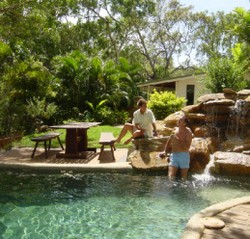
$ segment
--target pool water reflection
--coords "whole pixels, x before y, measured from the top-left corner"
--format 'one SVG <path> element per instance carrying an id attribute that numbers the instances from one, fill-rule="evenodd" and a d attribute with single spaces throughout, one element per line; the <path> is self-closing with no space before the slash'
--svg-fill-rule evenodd
<path id="1" fill-rule="evenodd" d="M 194 175 L 187 182 L 175 181 L 169 181 L 166 176 L 158 175 L 139 175 L 110 173 L 80 174 L 67 173 L 57 174 L 37 174 L 10 172 L 0 172 L 0 238 L 29 238 L 36 239 L 47 238 L 51 239 L 60 238 L 100 238 L 104 239 L 129 238 L 137 239 L 144 238 L 150 239 L 161 238 L 175 239 L 180 237 L 189 218 L 198 211 L 212 204 L 238 197 L 249 195 L 250 183 L 250 178 L 204 178 Z"/>

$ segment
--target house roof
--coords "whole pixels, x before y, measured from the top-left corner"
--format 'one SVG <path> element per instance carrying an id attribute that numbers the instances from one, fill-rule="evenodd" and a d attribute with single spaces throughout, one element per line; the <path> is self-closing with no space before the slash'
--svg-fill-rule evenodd
<path id="1" fill-rule="evenodd" d="M 164 79 L 151 81 L 143 83 L 139 83 L 138 85 L 139 87 L 152 86 L 160 85 L 168 83 L 174 83 L 178 81 L 181 81 L 195 78 L 198 77 L 196 78 L 200 78 L 206 75 L 203 73 L 199 73 L 201 74 L 195 74 L 183 76 L 174 77 L 169 79 Z"/>

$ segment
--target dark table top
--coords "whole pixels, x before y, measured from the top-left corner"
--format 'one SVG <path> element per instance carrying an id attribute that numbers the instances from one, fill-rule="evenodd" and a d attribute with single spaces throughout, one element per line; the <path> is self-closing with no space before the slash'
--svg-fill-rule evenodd
<path id="1" fill-rule="evenodd" d="M 48 126 L 50 127 L 48 128 L 59 129 L 87 129 L 91 127 L 96 126 L 102 123 L 100 122 L 70 122 L 70 123 L 59 125 Z"/>

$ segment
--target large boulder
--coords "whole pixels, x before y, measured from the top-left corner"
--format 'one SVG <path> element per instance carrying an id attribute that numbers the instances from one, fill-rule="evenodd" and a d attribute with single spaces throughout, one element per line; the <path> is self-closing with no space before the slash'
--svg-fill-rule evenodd
<path id="1" fill-rule="evenodd" d="M 237 92 L 230 88 L 224 88 L 223 91 L 224 95 L 227 99 L 231 99 L 235 101 L 237 98 Z"/>
<path id="2" fill-rule="evenodd" d="M 232 152 L 241 152 L 245 151 L 250 150 L 250 139 L 242 139 L 239 137 L 232 137 L 221 143 L 221 150 L 219 151 Z"/>
<path id="3" fill-rule="evenodd" d="M 200 173 L 204 172 L 204 170 L 207 164 L 209 163 L 210 159 L 210 154 L 208 142 L 203 138 L 194 138 L 192 141 L 192 143 L 190 149 L 190 171 L 196 173 Z"/>
<path id="4" fill-rule="evenodd" d="M 177 126 L 177 123 L 179 119 L 183 116 L 183 112 L 179 111 L 176 112 L 172 114 L 171 114 L 164 119 L 164 123 L 166 127 L 173 128 Z"/>
<path id="5" fill-rule="evenodd" d="M 137 170 L 150 171 L 156 171 L 154 170 L 160 171 L 164 170 L 167 171 L 168 165 L 168 158 L 163 158 L 163 159 L 158 156 L 159 154 L 159 152 L 154 152 L 138 150 L 135 150 L 129 155 L 128 160 L 131 161 L 132 167 Z"/>
<path id="6" fill-rule="evenodd" d="M 212 174 L 226 175 L 229 176 L 250 176 L 250 155 L 243 154 L 241 153 L 229 152 L 225 152 L 217 151 L 214 155 L 214 167 L 210 170 Z"/>
<path id="7" fill-rule="evenodd" d="M 198 103 L 201 103 L 210 101 L 219 100 L 226 99 L 226 98 L 223 93 L 215 93 L 213 94 L 208 94 L 200 96 L 197 100 Z"/>
<path id="8" fill-rule="evenodd" d="M 134 140 L 135 148 L 128 156 L 128 161 L 131 161 L 132 167 L 138 170 L 166 170 L 168 167 L 168 157 L 161 159 L 158 154 L 163 151 L 165 147 L 168 137 L 158 137 L 160 138 L 146 139 L 140 139 Z M 190 172 L 199 173 L 203 172 L 210 159 L 209 145 L 205 139 L 201 138 L 195 138 L 192 140 L 192 144 L 190 148 Z"/>
<path id="9" fill-rule="evenodd" d="M 238 99 L 245 99 L 250 96 L 250 89 L 244 89 L 238 92 L 237 93 Z"/>
<path id="10" fill-rule="evenodd" d="M 131 163 L 133 168 L 139 170 L 166 170 L 168 166 L 168 159 L 166 158 L 162 159 L 157 155 L 164 150 L 168 137 L 157 137 L 159 138 L 154 138 L 136 139 L 133 141 L 134 145 L 134 150 L 128 155 L 128 159 Z"/>

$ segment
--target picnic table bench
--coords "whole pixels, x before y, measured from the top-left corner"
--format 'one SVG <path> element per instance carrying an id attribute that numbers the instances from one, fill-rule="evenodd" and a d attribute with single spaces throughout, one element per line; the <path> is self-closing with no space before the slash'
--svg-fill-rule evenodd
<path id="1" fill-rule="evenodd" d="M 101 148 L 99 156 L 99 160 L 101 160 L 104 153 L 104 149 L 105 145 L 109 145 L 111 150 L 111 157 L 112 161 L 115 161 L 114 151 L 116 150 L 114 143 L 115 143 L 115 139 L 113 133 L 107 132 L 102 132 L 100 136 L 99 143 L 100 144 L 102 145 Z"/>
<path id="2" fill-rule="evenodd" d="M 45 158 L 48 158 L 48 152 L 50 151 L 51 141 L 53 139 L 57 138 L 60 145 L 63 150 L 64 150 L 64 148 L 59 137 L 60 135 L 60 133 L 56 132 L 52 132 L 54 133 L 50 133 L 39 136 L 31 139 L 32 141 L 36 142 L 34 149 L 32 153 L 31 158 L 34 158 L 35 153 L 38 145 L 40 141 L 41 142 L 44 142 L 45 154 Z M 47 141 L 49 142 L 48 147 L 47 146 Z"/>

